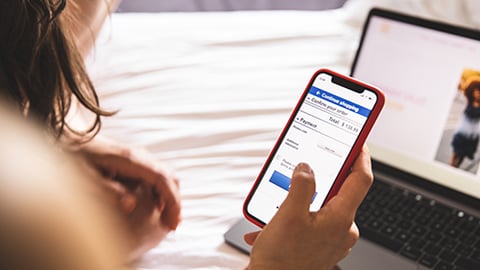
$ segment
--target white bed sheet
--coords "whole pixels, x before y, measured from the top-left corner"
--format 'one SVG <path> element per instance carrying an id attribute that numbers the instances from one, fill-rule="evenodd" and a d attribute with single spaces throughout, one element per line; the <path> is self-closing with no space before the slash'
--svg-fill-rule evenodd
<path id="1" fill-rule="evenodd" d="M 356 47 L 366 10 L 372 3 L 368 1 L 355 1 L 342 9 L 325 11 L 269 11 L 198 13 L 114 14 L 107 23 L 96 49 L 88 63 L 89 70 L 98 89 L 103 107 L 121 110 L 117 115 L 104 121 L 103 134 L 124 143 L 146 148 L 156 159 L 169 165 L 180 178 L 183 207 L 183 221 L 177 231 L 171 234 L 160 245 L 149 252 L 138 262 L 138 269 L 244 269 L 249 258 L 225 244 L 222 235 L 242 214 L 241 209 L 243 201 L 275 140 L 308 80 L 316 69 L 324 66 L 347 74 Z M 409 6 L 405 0 L 404 9 Z"/>

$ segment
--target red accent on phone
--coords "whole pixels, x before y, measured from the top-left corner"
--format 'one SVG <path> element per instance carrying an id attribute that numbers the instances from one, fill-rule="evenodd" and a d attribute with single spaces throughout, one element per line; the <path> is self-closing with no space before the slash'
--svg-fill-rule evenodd
<path id="1" fill-rule="evenodd" d="M 376 87 L 351 77 L 337 73 L 328 69 L 321 69 L 315 72 L 294 109 L 268 157 L 244 203 L 243 210 L 245 217 L 254 224 L 263 227 L 273 217 L 288 193 L 291 175 L 296 165 L 300 162 L 307 162 L 314 171 L 316 180 L 316 191 L 310 206 L 311 211 L 318 210 L 338 192 L 343 182 L 349 173 L 352 165 L 362 148 L 371 130 L 383 107 L 385 100 L 384 94 Z"/>

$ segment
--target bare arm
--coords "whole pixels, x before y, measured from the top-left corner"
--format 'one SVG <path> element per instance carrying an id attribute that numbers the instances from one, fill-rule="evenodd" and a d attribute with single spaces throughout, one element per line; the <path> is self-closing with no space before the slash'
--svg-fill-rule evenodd
<path id="1" fill-rule="evenodd" d="M 75 42 L 84 58 L 90 52 L 101 29 L 108 15 L 117 8 L 121 0 L 73 0 L 68 2 L 65 12 L 70 19 L 65 20 L 65 27 L 71 30 L 75 39 Z"/>

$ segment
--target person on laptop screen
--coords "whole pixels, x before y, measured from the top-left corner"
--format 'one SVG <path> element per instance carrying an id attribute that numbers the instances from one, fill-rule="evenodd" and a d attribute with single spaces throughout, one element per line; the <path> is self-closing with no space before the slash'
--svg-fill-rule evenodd
<path id="1" fill-rule="evenodd" d="M 474 155 L 478 148 L 479 136 L 480 108 L 480 80 L 476 79 L 468 83 L 468 84 L 464 90 L 464 94 L 467 103 L 452 141 L 453 153 L 450 162 L 451 166 L 458 168 L 466 157 L 470 159 L 474 159 Z"/>

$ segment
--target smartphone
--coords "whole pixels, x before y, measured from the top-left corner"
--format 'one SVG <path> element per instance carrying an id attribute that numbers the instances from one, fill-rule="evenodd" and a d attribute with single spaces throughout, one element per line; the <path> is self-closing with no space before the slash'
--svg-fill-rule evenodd
<path id="1" fill-rule="evenodd" d="M 287 195 L 289 189 L 291 176 L 296 165 L 301 162 L 307 162 L 313 170 L 316 178 L 316 191 L 311 201 L 310 210 L 317 211 L 331 198 L 337 193 L 341 185 L 348 174 L 353 163 L 361 150 L 366 139 L 384 105 L 385 98 L 381 90 L 373 86 L 350 77 L 340 74 L 328 69 L 319 69 L 312 77 L 268 157 L 244 203 L 243 210 L 245 216 L 248 220 L 261 227 L 270 221 Z"/>

